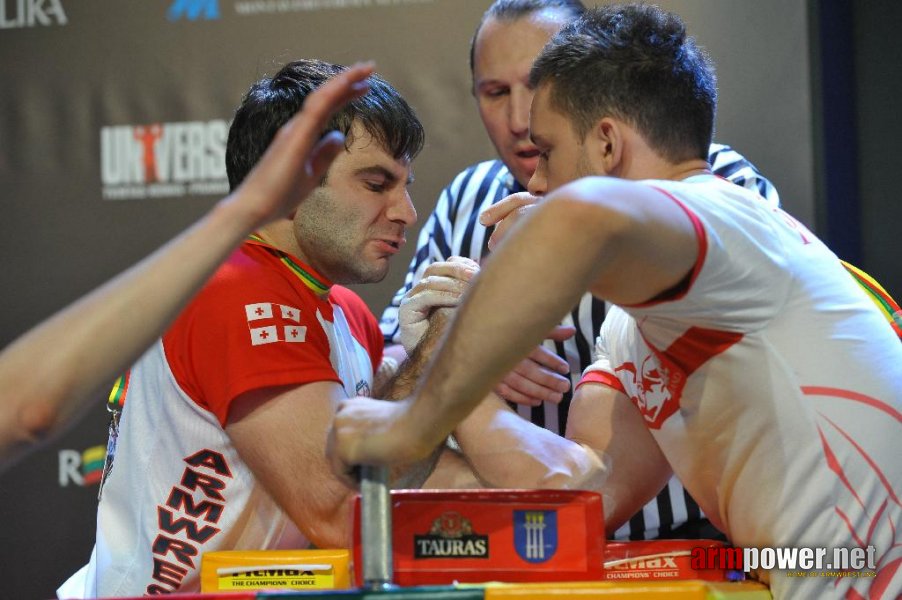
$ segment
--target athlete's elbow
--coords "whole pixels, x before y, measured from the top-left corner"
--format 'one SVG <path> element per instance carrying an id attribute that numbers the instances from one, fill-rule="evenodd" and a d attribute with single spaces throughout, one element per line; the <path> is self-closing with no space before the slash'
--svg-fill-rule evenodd
<path id="1" fill-rule="evenodd" d="M 605 470 L 601 464 L 596 464 L 579 456 L 575 456 L 560 465 L 547 469 L 545 475 L 536 487 L 544 489 L 566 489 L 577 490 L 600 491 L 606 476 Z"/>
<path id="2" fill-rule="evenodd" d="M 59 422 L 60 415 L 54 403 L 42 399 L 32 402 L 23 403 L 16 412 L 17 418 L 17 425 L 16 429 L 21 442 L 37 444 L 51 437 Z"/>
<path id="3" fill-rule="evenodd" d="M 347 548 L 351 547 L 350 527 L 351 515 L 348 514 L 342 519 L 337 518 L 320 520 L 301 528 L 314 548 L 330 549 Z"/>

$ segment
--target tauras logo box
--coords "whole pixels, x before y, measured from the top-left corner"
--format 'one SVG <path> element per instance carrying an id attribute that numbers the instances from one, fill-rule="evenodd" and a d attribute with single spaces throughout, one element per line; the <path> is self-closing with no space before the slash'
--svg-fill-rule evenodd
<path id="1" fill-rule="evenodd" d="M 454 491 L 407 490 L 391 492 L 394 583 L 404 586 L 461 582 L 507 581 L 512 582 L 601 580 L 604 542 L 603 512 L 600 495 L 591 492 L 555 490 L 466 490 Z M 362 584 L 362 556 L 360 524 L 360 501 L 358 497 L 354 512 L 354 559 L 356 583 Z"/>

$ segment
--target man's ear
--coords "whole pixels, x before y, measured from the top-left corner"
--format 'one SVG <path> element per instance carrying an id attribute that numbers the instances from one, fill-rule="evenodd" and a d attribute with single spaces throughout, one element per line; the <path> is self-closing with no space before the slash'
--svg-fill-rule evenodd
<path id="1" fill-rule="evenodd" d="M 594 157 L 604 169 L 604 173 L 610 175 L 616 175 L 620 169 L 622 161 L 624 148 L 624 132 L 619 122 L 609 117 L 604 117 L 598 121 L 588 135 L 593 136 L 594 147 Z"/>

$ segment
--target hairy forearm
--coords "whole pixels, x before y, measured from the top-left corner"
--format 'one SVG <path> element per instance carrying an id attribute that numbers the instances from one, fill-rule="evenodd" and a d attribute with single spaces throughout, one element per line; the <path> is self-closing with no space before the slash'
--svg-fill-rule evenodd
<path id="1" fill-rule="evenodd" d="M 597 275 L 607 238 L 602 221 L 582 204 L 559 201 L 540 205 L 519 225 L 517 230 L 488 261 L 456 314 L 453 324 L 425 377 L 411 411 L 411 419 L 426 438 L 425 444 L 436 444 L 484 398 L 494 384 L 543 339 L 547 333 L 576 302 Z"/>
<path id="2" fill-rule="evenodd" d="M 391 401 L 400 400 L 408 397 L 413 393 L 441 338 L 454 309 L 440 308 L 435 310 L 430 318 L 429 325 L 423 338 L 414 350 L 399 367 L 396 374 L 376 389 L 375 397 Z M 434 470 L 441 454 L 441 448 L 437 447 L 428 457 L 413 464 L 399 465 L 391 469 L 390 480 L 393 488 L 418 488 L 423 486 Z"/>
<path id="3" fill-rule="evenodd" d="M 373 388 L 377 393 L 388 389 L 389 385 L 398 372 L 400 367 L 407 359 L 407 354 L 402 345 L 398 344 L 385 345 L 383 352 L 382 360 L 374 376 L 374 381 Z"/>
<path id="4" fill-rule="evenodd" d="M 400 364 L 395 374 L 376 388 L 374 397 L 390 400 L 398 400 L 406 398 L 413 394 L 432 358 L 453 314 L 453 309 L 447 308 L 439 308 L 434 310 L 429 320 L 429 325 L 423 337 L 412 353 Z M 398 353 L 392 353 L 391 358 L 403 355 Z"/>

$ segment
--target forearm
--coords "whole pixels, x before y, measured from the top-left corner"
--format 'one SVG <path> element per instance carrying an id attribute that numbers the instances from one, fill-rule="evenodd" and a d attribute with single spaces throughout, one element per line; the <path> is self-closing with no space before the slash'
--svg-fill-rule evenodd
<path id="1" fill-rule="evenodd" d="M 477 476 L 467 460 L 460 452 L 447 447 L 443 447 L 436 466 L 421 488 L 426 489 L 478 489 L 488 487 Z"/>
<path id="2" fill-rule="evenodd" d="M 10 458 L 15 446 L 25 447 L 52 433 L 81 408 L 81 400 L 88 397 L 123 371 L 146 349 L 227 254 L 252 228 L 256 217 L 233 203 L 221 202 L 207 216 L 150 256 L 24 335 L 0 354 L 0 385 L 5 391 L 5 418 L 13 421 L 0 425 L 0 460 Z"/>
<path id="3" fill-rule="evenodd" d="M 394 376 L 376 389 L 375 397 L 390 401 L 400 400 L 410 396 L 418 383 L 446 327 L 452 311 L 446 308 L 441 308 L 434 311 L 425 334 L 417 347 L 400 365 Z M 435 469 L 441 453 L 441 448 L 437 447 L 425 458 L 412 464 L 392 466 L 390 477 L 392 487 L 400 489 L 419 488 L 424 485 Z"/>
<path id="4" fill-rule="evenodd" d="M 373 389 L 379 391 L 386 390 L 394 377 L 396 376 L 401 366 L 407 359 L 407 355 L 402 345 L 398 344 L 389 344 L 384 347 L 382 361 L 374 376 L 374 382 Z"/>
<path id="5" fill-rule="evenodd" d="M 422 339 L 412 353 L 408 356 L 401 346 L 391 350 L 389 356 L 393 359 L 404 357 L 394 376 L 376 387 L 374 397 L 389 400 L 401 400 L 412 395 L 428 365 L 447 327 L 449 321 L 453 313 L 453 309 L 445 308 L 437 308 L 429 319 L 429 325 Z"/>
<path id="6" fill-rule="evenodd" d="M 579 204 L 555 202 L 538 206 L 518 227 L 518 231 L 508 239 L 488 261 L 455 316 L 452 327 L 428 371 L 411 410 L 411 419 L 414 429 L 423 433 L 424 445 L 436 445 L 449 433 L 450 429 L 476 406 L 498 380 L 543 339 L 546 334 L 577 301 L 598 272 L 601 255 L 605 247 L 605 233 L 600 221 L 586 223 L 588 216 Z"/>
<path id="7" fill-rule="evenodd" d="M 352 544 L 352 535 L 351 528 L 354 500 L 357 495 L 356 491 L 348 490 L 342 497 L 336 498 L 331 505 L 332 510 L 322 511 L 318 514 L 312 514 L 306 511 L 299 516 L 292 516 L 295 523 L 303 534 L 315 548 L 327 549 L 338 548 L 350 548 Z"/>
<path id="8" fill-rule="evenodd" d="M 611 536 L 641 510 L 649 502 L 657 496 L 666 485 L 672 473 L 662 473 L 657 477 L 643 477 L 644 467 L 637 467 L 633 471 L 628 465 L 630 460 L 622 460 L 622 454 L 618 456 L 606 456 L 606 464 L 612 465 L 600 489 L 594 490 L 602 493 L 606 534 Z"/>
<path id="9" fill-rule="evenodd" d="M 628 397 L 621 392 L 604 384 L 587 382 L 578 387 L 571 402 L 566 434 L 567 438 L 604 458 L 605 477 L 600 489 L 604 498 L 605 522 L 608 533 L 612 534 L 647 503 L 659 493 L 672 474 L 670 466 L 653 437 L 646 427 L 644 419 Z"/>
<path id="10" fill-rule="evenodd" d="M 524 420 L 495 395 L 491 393 L 455 430 L 455 437 L 478 478 L 489 487 L 502 488 L 552 489 L 586 489 L 599 491 L 608 473 L 597 454 L 592 450 Z"/>

